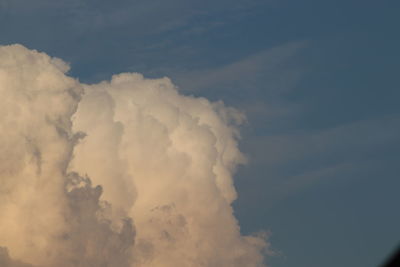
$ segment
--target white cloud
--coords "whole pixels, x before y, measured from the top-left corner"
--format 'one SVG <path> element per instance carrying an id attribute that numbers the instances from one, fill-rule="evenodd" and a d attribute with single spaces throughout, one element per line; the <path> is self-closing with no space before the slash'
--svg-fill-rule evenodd
<path id="1" fill-rule="evenodd" d="M 149 80 L 138 74 L 125 73 L 114 76 L 112 80 L 92 85 L 81 84 L 63 73 L 69 69 L 63 61 L 17 45 L 0 47 L 0 90 L 2 95 L 0 109 L 0 211 L 0 246 L 7 247 L 10 255 L 3 253 L 0 259 L 12 263 L 11 258 L 41 267 L 66 266 L 155 266 L 263 266 L 263 251 L 268 243 L 260 236 L 242 236 L 230 205 L 237 195 L 231 180 L 236 166 L 245 161 L 237 146 L 238 131 L 235 126 L 244 119 L 241 113 L 225 106 L 222 102 L 212 103 L 205 99 L 180 95 L 168 78 Z"/>

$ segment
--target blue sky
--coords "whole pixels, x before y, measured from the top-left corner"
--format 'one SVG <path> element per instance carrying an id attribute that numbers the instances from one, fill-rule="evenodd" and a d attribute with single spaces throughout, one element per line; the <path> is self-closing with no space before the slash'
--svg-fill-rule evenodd
<path id="1" fill-rule="evenodd" d="M 376 266 L 398 245 L 400 238 L 399 188 L 400 110 L 399 103 L 400 36 L 398 32 L 400 3 L 395 1 L 250 0 L 216 1 L 172 0 L 138 1 L 118 0 L 114 1 L 96 0 L 38 0 L 34 1 L 12 0 L 0 0 L 0 44 L 19 43 L 61 58 L 71 63 L 71 75 L 85 82 L 95 82 L 109 78 L 112 74 L 126 71 L 143 73 L 147 77 L 169 76 L 183 93 L 222 101 L 247 113 L 248 121 L 242 128 L 241 148 L 248 155 L 249 163 L 237 171 L 236 182 L 239 198 L 235 203 L 235 211 L 244 233 L 266 230 L 270 232 L 272 248 L 279 253 L 267 259 L 271 266 L 290 267 Z"/>

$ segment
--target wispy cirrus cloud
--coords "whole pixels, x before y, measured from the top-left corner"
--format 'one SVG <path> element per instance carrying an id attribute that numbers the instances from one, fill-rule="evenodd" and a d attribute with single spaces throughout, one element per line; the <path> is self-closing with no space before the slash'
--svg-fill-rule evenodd
<path id="1" fill-rule="evenodd" d="M 289 43 L 266 49 L 257 53 L 252 54 L 246 57 L 222 66 L 209 69 L 177 72 L 175 75 L 178 83 L 184 88 L 195 91 L 204 90 L 211 88 L 229 88 L 233 90 L 237 89 L 244 90 L 253 89 L 251 93 L 255 94 L 254 89 L 263 90 L 267 90 L 280 93 L 284 90 L 288 90 L 293 87 L 297 80 L 301 77 L 302 73 L 299 69 L 291 69 L 285 68 L 285 63 L 294 57 L 298 51 L 307 46 L 307 41 L 298 41 Z"/>

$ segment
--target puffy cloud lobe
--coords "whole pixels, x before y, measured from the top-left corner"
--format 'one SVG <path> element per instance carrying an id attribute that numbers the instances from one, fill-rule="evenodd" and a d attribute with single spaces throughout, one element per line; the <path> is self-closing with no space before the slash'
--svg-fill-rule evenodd
<path id="1" fill-rule="evenodd" d="M 106 266 L 114 261 L 111 257 L 104 259 L 107 254 L 118 256 L 126 253 L 122 247 L 132 243 L 124 240 L 128 238 L 111 229 L 111 225 L 99 216 L 103 211 L 99 201 L 100 193 L 98 188 L 92 188 L 87 179 L 67 173 L 67 168 L 71 159 L 73 148 L 79 136 L 71 131 L 72 124 L 71 117 L 75 112 L 83 91 L 81 85 L 75 80 L 66 76 L 67 65 L 59 59 L 53 59 L 44 54 L 29 50 L 19 45 L 0 47 L 0 91 L 2 97 L 0 108 L 0 230 L 0 245 L 8 247 L 12 257 L 37 266 Z M 133 230 L 128 236 L 133 240 Z M 4 262 L 9 258 L 3 253 Z M 130 266 L 118 262 L 119 266 Z"/>
<path id="2" fill-rule="evenodd" d="M 245 119 L 241 113 L 225 106 L 222 102 L 212 103 L 205 99 L 181 95 L 168 78 L 149 80 L 138 74 L 127 73 L 114 76 L 111 80 L 92 85 L 85 85 L 65 75 L 69 65 L 60 60 L 18 45 L 0 47 L 0 88 L 2 97 L 0 108 L 0 211 L 0 245 L 8 248 L 9 254 L 3 250 L 0 259 L 14 267 L 12 258 L 36 266 L 117 266 L 263 266 L 263 250 L 267 245 L 263 237 L 242 236 L 231 206 L 236 194 L 231 177 L 237 165 L 245 161 L 237 146 L 238 133 L 235 126 Z"/>
<path id="3" fill-rule="evenodd" d="M 63 212 L 68 204 L 63 189 L 65 181 L 65 172 L 73 147 L 70 141 L 72 135 L 70 118 L 77 106 L 82 89 L 76 81 L 65 76 L 59 60 L 57 65 L 51 58 L 44 54 L 17 46 L 0 47 L 0 93 L 2 97 L 0 108 L 0 158 L 0 173 L 1 177 L 0 196 L 0 209 L 2 214 L 0 220 L 0 243 L 8 247 L 15 257 L 26 260 L 35 264 L 43 264 L 52 263 L 56 257 L 53 244 L 62 245 L 57 240 L 62 232 L 66 231 L 68 226 L 64 219 Z"/>

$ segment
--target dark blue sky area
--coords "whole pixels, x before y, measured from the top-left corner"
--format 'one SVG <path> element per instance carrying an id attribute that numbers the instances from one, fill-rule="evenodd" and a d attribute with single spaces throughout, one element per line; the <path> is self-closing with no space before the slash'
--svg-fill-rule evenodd
<path id="1" fill-rule="evenodd" d="M 400 242 L 399 179 L 400 121 L 399 92 L 400 2 L 396 1 L 246 0 L 227 1 L 159 0 L 152 1 L 60 0 L 25 1 L 21 0 L 0 0 L 0 44 L 19 43 L 61 58 L 71 63 L 71 75 L 85 82 L 98 82 L 120 72 L 139 72 L 148 77 L 169 76 L 183 93 L 220 100 L 247 113 L 248 121 L 242 128 L 242 150 L 248 155 L 249 163 L 239 169 L 235 179 L 239 197 L 234 206 L 244 234 L 265 230 L 271 233 L 270 242 L 277 255 L 266 257 L 272 267 L 360 267 L 377 266 Z"/>

